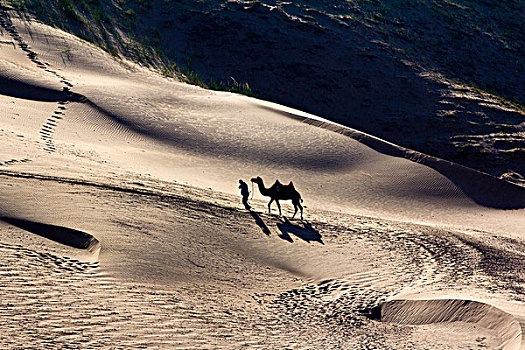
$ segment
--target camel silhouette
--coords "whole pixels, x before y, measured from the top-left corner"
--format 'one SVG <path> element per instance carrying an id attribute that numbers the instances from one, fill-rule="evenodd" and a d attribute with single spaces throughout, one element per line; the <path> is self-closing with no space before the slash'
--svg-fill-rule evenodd
<path id="1" fill-rule="evenodd" d="M 303 219 L 303 208 L 300 203 L 303 201 L 300 194 L 295 188 L 292 182 L 287 185 L 281 184 L 278 179 L 270 188 L 266 188 L 263 181 L 261 177 L 251 178 L 251 181 L 257 184 L 259 188 L 260 193 L 264 196 L 269 196 L 271 199 L 268 205 L 269 213 L 271 213 L 271 205 L 274 200 L 277 204 L 279 211 L 279 215 L 282 216 L 281 208 L 279 200 L 292 200 L 292 204 L 294 205 L 295 211 L 292 217 L 293 219 L 297 213 L 299 208 L 301 212 L 301 222 Z"/>

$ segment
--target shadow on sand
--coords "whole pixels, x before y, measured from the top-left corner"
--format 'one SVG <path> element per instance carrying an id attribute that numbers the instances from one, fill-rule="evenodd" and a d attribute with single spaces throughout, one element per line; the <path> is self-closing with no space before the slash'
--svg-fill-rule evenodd
<path id="1" fill-rule="evenodd" d="M 267 226 L 257 213 L 253 211 L 250 211 L 250 215 L 254 218 L 256 223 L 266 235 L 270 235 L 271 232 Z"/>
<path id="2" fill-rule="evenodd" d="M 4 221 L 12 225 L 46 238 L 54 241 L 74 248 L 91 250 L 93 246 L 98 244 L 98 240 L 90 234 L 80 231 L 60 226 L 41 223 L 9 217 L 0 217 L 0 220 Z"/>
<path id="3" fill-rule="evenodd" d="M 283 222 L 277 224 L 277 226 L 281 232 L 279 237 L 290 242 L 294 242 L 290 235 L 290 233 L 303 240 L 309 243 L 313 241 L 318 242 L 324 245 L 321 236 L 318 231 L 314 229 L 310 223 L 304 222 L 303 221 L 302 225 L 292 224 L 287 218 L 283 218 Z"/>

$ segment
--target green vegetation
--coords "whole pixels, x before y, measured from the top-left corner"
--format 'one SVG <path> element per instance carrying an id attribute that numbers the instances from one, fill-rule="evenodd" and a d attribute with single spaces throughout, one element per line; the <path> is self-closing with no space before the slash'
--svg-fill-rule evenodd
<path id="1" fill-rule="evenodd" d="M 124 56 L 146 66 L 156 69 L 163 75 L 176 78 L 191 84 L 214 90 L 227 91 L 254 96 L 248 83 L 240 83 L 232 77 L 227 82 L 221 81 L 217 82 L 211 79 L 208 83 L 195 71 L 189 67 L 182 70 L 174 60 L 167 57 L 163 50 L 161 36 L 159 29 L 154 27 L 149 33 L 141 33 L 140 37 L 133 35 L 134 21 L 153 7 L 152 0 L 118 0 L 114 2 L 101 0 L 1 0 L 0 4 L 9 6 L 20 13 L 30 13 L 43 22 L 70 32 L 85 40 L 97 45 L 115 57 Z M 128 37 L 125 41 L 121 36 L 120 32 L 123 28 Z M 162 5 L 169 5 L 169 0 L 164 0 Z"/>
<path id="2" fill-rule="evenodd" d="M 488 88 L 482 88 L 473 82 L 467 82 L 466 85 L 479 94 L 484 95 L 489 95 L 493 99 L 498 101 L 502 105 L 511 108 L 520 112 L 525 115 L 525 105 L 521 104 L 518 100 L 511 98 L 506 98 L 500 95 L 495 91 Z"/>
<path id="3" fill-rule="evenodd" d="M 83 20 L 77 12 L 74 5 L 73 4 L 73 0 L 58 0 L 58 3 L 61 9 L 66 16 L 73 20 L 79 21 Z"/>
<path id="4" fill-rule="evenodd" d="M 241 83 L 237 81 L 234 77 L 230 77 L 231 81 L 226 82 L 226 83 L 222 81 L 218 83 L 212 80 L 206 87 L 215 90 L 222 91 L 226 91 L 246 95 L 251 97 L 255 97 L 255 95 L 252 91 L 248 83 Z"/>
<path id="5" fill-rule="evenodd" d="M 15 0 L 17 1 L 12 1 L 12 3 L 11 5 L 17 10 L 23 13 L 26 13 L 28 9 L 25 3 L 25 1 L 21 0 Z M 0 2 L 0 5 L 4 6 L 3 2 Z"/>
<path id="6" fill-rule="evenodd" d="M 498 46 L 502 55 L 517 55 L 524 50 L 522 16 L 525 6 L 523 1 L 452 0 L 335 0 L 329 6 L 324 2 L 294 2 L 280 5 L 284 10 L 293 9 L 290 13 L 304 19 L 317 17 L 317 13 L 327 14 L 365 36 L 373 32 L 377 41 L 382 41 L 412 62 L 432 71 L 439 71 L 449 78 L 458 80 L 465 84 L 472 82 L 483 89 L 514 103 L 524 99 L 513 88 L 498 84 L 500 78 L 496 76 L 487 77 L 475 70 L 480 66 L 476 50 Z M 259 0 L 244 0 L 238 3 L 223 1 L 198 1 L 191 5 L 182 5 L 170 0 L 2 0 L 2 3 L 9 5 L 21 13 L 29 13 L 46 23 L 61 28 L 97 45 L 115 56 L 123 56 L 157 69 L 165 75 L 187 75 L 186 80 L 210 88 L 253 95 L 249 85 L 229 78 L 227 71 L 201 78 L 192 68 L 181 71 L 184 50 L 163 43 L 161 32 L 176 26 L 177 21 L 189 19 L 178 14 L 188 6 L 194 7 L 197 12 L 207 13 L 213 24 L 223 26 L 221 30 L 235 29 L 243 40 L 253 43 L 265 42 L 266 38 L 255 24 L 241 24 L 231 20 L 227 11 L 221 12 L 224 7 L 234 11 L 237 3 L 243 10 L 260 7 L 255 4 L 266 2 Z M 494 68 L 502 69 L 501 65 L 505 58 L 501 58 Z M 220 13 L 217 22 L 212 21 L 216 13 Z M 470 48 L 466 43 L 474 43 Z M 119 36 L 124 33 L 124 39 Z"/>

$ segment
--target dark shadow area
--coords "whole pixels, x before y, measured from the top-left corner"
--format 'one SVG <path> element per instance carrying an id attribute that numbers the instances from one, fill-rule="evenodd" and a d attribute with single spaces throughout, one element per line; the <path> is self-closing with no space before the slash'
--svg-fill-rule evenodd
<path id="1" fill-rule="evenodd" d="M 278 237 L 291 243 L 293 243 L 294 242 L 292 238 L 289 234 L 288 231 L 285 231 L 281 230 L 281 234 L 278 234 Z"/>
<path id="2" fill-rule="evenodd" d="M 371 308 L 366 308 L 360 311 L 366 317 L 370 319 L 380 321 L 381 319 L 381 305 Z"/>
<path id="3" fill-rule="evenodd" d="M 288 241 L 293 242 L 292 238 L 290 237 L 290 233 L 305 241 L 309 243 L 313 241 L 318 242 L 324 245 L 324 243 L 321 238 L 322 238 L 318 231 L 314 229 L 310 223 L 304 222 L 300 225 L 292 224 L 288 219 L 284 218 L 282 223 L 278 223 L 277 226 L 282 234 L 278 236 Z"/>
<path id="4" fill-rule="evenodd" d="M 57 90 L 28 83 L 0 76 L 0 94 L 3 95 L 21 99 L 44 102 L 73 102 L 85 104 L 94 109 L 98 112 L 111 118 L 116 122 L 132 130 L 132 131 L 144 133 L 145 131 L 141 127 L 129 122 L 123 118 L 121 118 L 114 114 L 99 106 L 83 95 L 67 90 Z"/>
<path id="5" fill-rule="evenodd" d="M 80 249 L 88 249 L 99 242 L 98 240 L 90 234 L 80 231 L 60 226 L 40 223 L 26 220 L 8 217 L 0 217 L 0 219 L 12 225 L 43 237 L 68 246 Z"/>
<path id="6" fill-rule="evenodd" d="M 0 94 L 21 99 L 45 102 L 55 102 L 68 100 L 68 93 L 64 91 L 56 90 L 44 87 L 34 85 L 0 76 Z"/>
<path id="7" fill-rule="evenodd" d="M 255 211 L 250 211 L 250 214 L 254 219 L 256 223 L 266 235 L 270 235 L 271 232 L 267 226 L 257 213 L 253 212 Z"/>
<path id="8" fill-rule="evenodd" d="M 520 209 L 525 208 L 525 187 L 520 186 L 464 166 L 429 156 L 425 156 L 420 160 L 414 160 L 434 169 L 449 179 L 477 204 L 498 209 Z"/>

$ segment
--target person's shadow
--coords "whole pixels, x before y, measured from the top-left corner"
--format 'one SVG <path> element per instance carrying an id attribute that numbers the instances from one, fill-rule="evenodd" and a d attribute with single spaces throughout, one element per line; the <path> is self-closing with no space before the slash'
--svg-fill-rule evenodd
<path id="1" fill-rule="evenodd" d="M 269 229 L 262 219 L 259 216 L 256 212 L 252 211 L 250 211 L 250 215 L 254 218 L 256 223 L 266 235 L 270 235 L 270 233 L 271 233 Z"/>
<path id="2" fill-rule="evenodd" d="M 294 242 L 290 235 L 290 233 L 305 241 L 309 243 L 313 241 L 318 242 L 324 245 L 324 242 L 322 241 L 322 237 L 318 231 L 314 229 L 310 223 L 305 222 L 301 225 L 292 224 L 287 218 L 283 218 L 283 222 L 277 224 L 277 226 L 281 232 L 279 237 L 290 242 Z"/>

